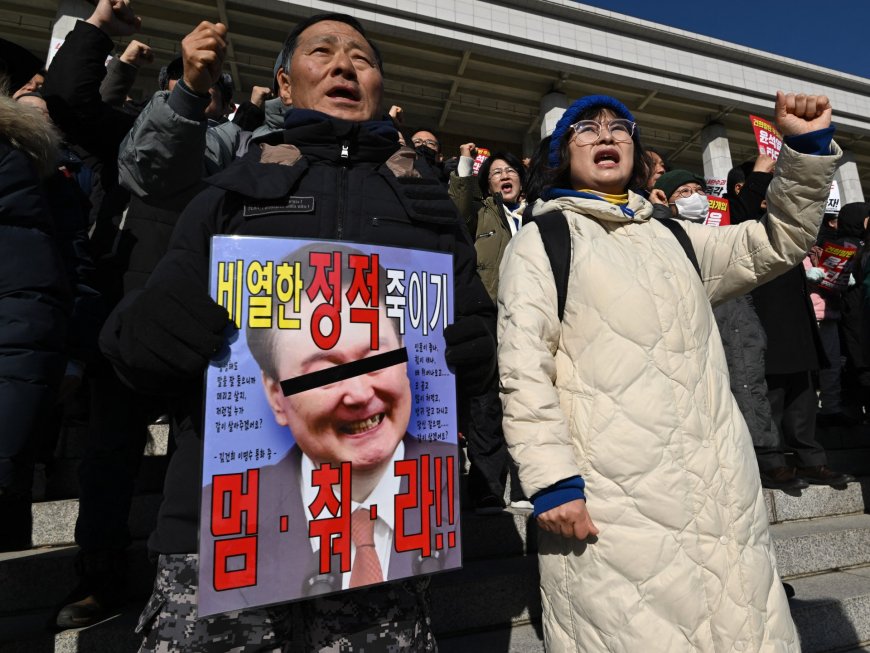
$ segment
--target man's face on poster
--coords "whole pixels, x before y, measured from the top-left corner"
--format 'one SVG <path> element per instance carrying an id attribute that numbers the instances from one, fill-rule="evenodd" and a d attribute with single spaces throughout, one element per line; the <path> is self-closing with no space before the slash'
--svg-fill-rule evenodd
<path id="1" fill-rule="evenodd" d="M 329 350 L 320 349 L 306 331 L 314 309 L 311 303 L 303 298 L 299 315 L 303 326 L 302 330 L 279 330 L 275 336 L 273 353 L 278 379 L 264 378 L 266 394 L 278 425 L 289 427 L 298 446 L 316 464 L 351 461 L 353 471 L 373 470 L 388 463 L 407 430 L 411 409 L 411 395 L 406 363 L 395 365 L 367 374 L 357 376 L 285 397 L 280 386 L 280 380 L 288 379 L 398 349 L 401 345 L 391 320 L 387 318 L 384 306 L 379 309 L 379 348 L 375 353 L 371 349 L 370 324 L 350 322 L 350 306 L 345 305 L 341 313 L 341 335 L 335 347 Z M 328 333 L 331 328 L 327 320 L 323 320 L 323 330 Z M 359 300 L 353 307 L 363 308 L 364 304 Z"/>

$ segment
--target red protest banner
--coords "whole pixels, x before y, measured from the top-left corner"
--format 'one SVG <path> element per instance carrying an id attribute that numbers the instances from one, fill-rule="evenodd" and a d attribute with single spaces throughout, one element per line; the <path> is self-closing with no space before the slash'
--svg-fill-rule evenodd
<path id="1" fill-rule="evenodd" d="M 782 135 L 770 121 L 750 114 L 750 119 L 754 132 L 760 154 L 765 154 L 775 160 L 778 158 L 782 145 Z"/>
<path id="2" fill-rule="evenodd" d="M 710 208 L 705 224 L 712 226 L 722 226 L 731 224 L 730 219 L 730 209 L 729 200 L 712 195 L 708 195 L 708 200 Z"/>
<path id="3" fill-rule="evenodd" d="M 810 254 L 811 259 L 816 267 L 822 268 L 825 272 L 824 278 L 818 282 L 818 286 L 823 289 L 836 292 L 844 291 L 848 287 L 849 263 L 857 251 L 857 246 L 850 243 L 837 243 L 825 242 L 820 248 L 814 247 Z"/>
<path id="4" fill-rule="evenodd" d="M 706 184 L 706 191 L 709 196 L 721 197 L 725 194 L 727 187 L 727 179 L 717 178 L 706 178 L 705 182 Z"/>
<path id="5" fill-rule="evenodd" d="M 483 163 L 491 154 L 490 149 L 478 147 L 476 150 L 476 154 L 473 165 L 473 174 L 476 176 L 478 173 L 480 167 Z"/>

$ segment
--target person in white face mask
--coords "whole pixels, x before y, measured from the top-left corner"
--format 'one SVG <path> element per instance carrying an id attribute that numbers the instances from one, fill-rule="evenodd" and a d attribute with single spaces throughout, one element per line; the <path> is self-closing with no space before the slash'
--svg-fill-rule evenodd
<path id="1" fill-rule="evenodd" d="M 677 169 L 665 173 L 658 178 L 650 195 L 650 201 L 656 206 L 654 216 L 659 219 L 669 217 L 701 223 L 705 223 L 709 210 L 709 204 L 704 185 L 704 179 L 686 170 Z"/>

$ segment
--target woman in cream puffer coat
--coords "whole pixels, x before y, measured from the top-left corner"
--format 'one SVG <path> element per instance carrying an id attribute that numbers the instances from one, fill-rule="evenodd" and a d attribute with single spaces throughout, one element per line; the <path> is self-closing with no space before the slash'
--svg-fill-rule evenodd
<path id="1" fill-rule="evenodd" d="M 682 223 L 699 261 L 702 280 L 672 232 L 651 217 L 652 205 L 626 188 L 643 175 L 642 151 L 632 115 L 620 101 L 604 96 L 583 97 L 570 107 L 553 134 L 550 161 L 554 183 L 533 209 L 536 216 L 559 210 L 568 221 L 572 252 L 564 318 L 559 321 L 554 277 L 536 223 L 524 227 L 511 242 L 502 264 L 499 291 L 499 361 L 505 433 L 527 496 L 532 497 L 540 529 L 539 552 L 545 641 L 548 651 L 799 652 L 799 643 L 775 564 L 757 466 L 746 425 L 730 392 L 727 365 L 710 305 L 745 293 L 797 264 L 814 241 L 840 149 L 832 142 L 828 98 L 777 94 L 776 116 L 786 139 L 768 195 L 769 214 L 763 221 L 718 228 Z"/>

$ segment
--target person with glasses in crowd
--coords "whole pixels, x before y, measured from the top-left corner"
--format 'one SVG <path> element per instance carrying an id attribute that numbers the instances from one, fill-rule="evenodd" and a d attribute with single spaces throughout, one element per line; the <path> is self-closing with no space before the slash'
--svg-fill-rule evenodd
<path id="1" fill-rule="evenodd" d="M 508 152 L 496 151 L 482 163 L 476 176 L 472 174 L 476 147 L 473 142 L 460 145 L 460 159 L 457 171 L 450 176 L 449 193 L 474 240 L 477 257 L 477 272 L 494 303 L 498 292 L 499 266 L 508 243 L 521 227 L 525 203 L 522 197 L 525 168 L 519 158 Z M 469 493 L 476 512 L 484 515 L 501 513 L 505 506 L 504 497 L 507 473 L 511 473 L 510 498 L 512 507 L 530 509 L 531 505 L 523 494 L 515 468 L 508 454 L 502 427 L 502 410 L 496 377 L 487 391 L 470 399 L 467 432 L 468 452 L 471 465 L 469 477 Z"/>
<path id="2" fill-rule="evenodd" d="M 705 188 L 705 182 L 703 178 L 687 170 L 677 169 L 662 174 L 656 181 L 650 194 L 649 200 L 654 206 L 654 217 L 661 219 L 670 217 L 702 223 L 706 220 L 709 210 L 709 203 Z"/>
<path id="3" fill-rule="evenodd" d="M 504 255 L 498 289 L 498 357 L 506 439 L 537 518 L 545 648 L 550 652 L 646 651 L 674 653 L 704 651 L 800 651 L 800 644 L 775 564 L 766 511 L 749 433 L 729 388 L 728 369 L 710 306 L 741 294 L 797 264 L 814 241 L 841 149 L 832 141 L 831 110 L 827 97 L 777 93 L 775 115 L 785 141 L 768 194 L 766 220 L 716 228 L 686 220 L 669 223 L 652 219 L 653 205 L 634 191 L 650 174 L 635 118 L 621 101 L 607 96 L 584 97 L 571 104 L 555 128 L 545 169 L 548 181 L 531 211 L 531 220 L 513 237 Z M 563 241 L 567 286 L 562 294 L 552 268 L 563 266 L 546 252 Z"/>

